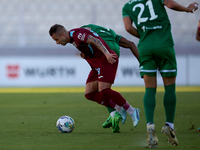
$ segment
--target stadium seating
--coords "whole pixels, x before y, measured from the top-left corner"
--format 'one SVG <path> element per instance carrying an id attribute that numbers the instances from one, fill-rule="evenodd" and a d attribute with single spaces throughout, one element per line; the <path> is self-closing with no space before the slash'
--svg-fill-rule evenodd
<path id="1" fill-rule="evenodd" d="M 118 0 L 111 0 L 113 1 L 103 0 L 100 1 L 96 0 L 8 0 L 0 0 L 0 28 L 1 32 L 0 37 L 0 50 L 5 47 L 13 47 L 17 48 L 24 47 L 22 48 L 31 47 L 55 47 L 55 44 L 49 36 L 48 33 L 50 26 L 56 23 L 62 24 L 68 29 L 81 26 L 81 25 L 86 24 L 93 23 L 112 28 L 118 33 L 137 43 L 137 39 L 129 35 L 124 29 L 121 12 L 123 6 L 126 1 Z M 169 12 L 169 16 L 172 23 L 172 30 L 174 38 L 176 44 L 181 45 L 195 45 L 199 44 L 195 39 L 196 28 L 199 19 L 199 12 L 192 14 L 176 12 L 172 12 L 171 10 L 166 10 Z M 187 0 L 183 0 L 180 2 L 186 6 L 190 2 Z"/>

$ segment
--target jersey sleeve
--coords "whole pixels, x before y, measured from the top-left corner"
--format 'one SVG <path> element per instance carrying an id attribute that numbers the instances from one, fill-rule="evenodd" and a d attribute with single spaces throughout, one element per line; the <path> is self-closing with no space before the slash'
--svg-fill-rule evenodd
<path id="1" fill-rule="evenodd" d="M 129 17 L 129 15 L 126 9 L 126 4 L 125 4 L 122 9 L 122 14 L 123 18 L 127 16 Z"/>
<path id="2" fill-rule="evenodd" d="M 117 44 L 119 44 L 119 41 L 122 36 L 121 35 L 117 35 L 116 33 L 115 42 L 116 40 Z"/>

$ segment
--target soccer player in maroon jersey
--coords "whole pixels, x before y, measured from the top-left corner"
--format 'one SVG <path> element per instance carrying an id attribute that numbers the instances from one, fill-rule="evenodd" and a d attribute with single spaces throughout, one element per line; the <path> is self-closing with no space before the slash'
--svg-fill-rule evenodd
<path id="1" fill-rule="evenodd" d="M 117 69 L 118 65 L 118 58 L 115 52 L 110 49 L 106 42 L 102 40 L 103 39 L 94 32 L 90 30 L 82 28 L 77 28 L 67 31 L 63 25 L 55 24 L 50 28 L 49 33 L 51 37 L 55 40 L 57 44 L 60 44 L 64 46 L 68 43 L 72 44 L 81 52 L 85 55 L 85 59 L 89 64 L 91 66 L 91 70 L 88 76 L 86 83 L 85 93 L 85 97 L 90 100 L 95 101 L 100 104 L 105 106 L 109 106 L 114 108 L 116 104 L 117 105 L 124 108 L 130 115 L 132 119 L 134 128 L 138 125 L 139 119 L 139 115 L 140 111 L 138 108 L 134 108 L 123 98 L 121 94 L 111 89 L 111 87 L 114 82 Z M 116 126 L 117 127 L 113 127 L 113 132 L 119 132 L 119 128 L 118 124 L 121 118 L 114 118 L 113 121 Z"/>

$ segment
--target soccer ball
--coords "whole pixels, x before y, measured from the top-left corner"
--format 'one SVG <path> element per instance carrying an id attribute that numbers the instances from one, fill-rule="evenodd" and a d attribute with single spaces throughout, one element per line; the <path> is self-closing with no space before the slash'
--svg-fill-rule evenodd
<path id="1" fill-rule="evenodd" d="M 59 132 L 64 133 L 69 133 L 73 131 L 74 129 L 75 123 L 73 119 L 69 116 L 63 116 L 59 118 L 56 123 L 56 126 L 59 131 Z"/>

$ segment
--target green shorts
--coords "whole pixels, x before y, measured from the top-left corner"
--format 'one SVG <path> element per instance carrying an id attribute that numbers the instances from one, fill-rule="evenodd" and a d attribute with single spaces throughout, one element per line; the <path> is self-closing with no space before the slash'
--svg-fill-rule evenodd
<path id="1" fill-rule="evenodd" d="M 155 76 L 157 75 L 157 71 L 158 69 L 162 77 L 173 77 L 177 76 L 177 64 L 176 59 L 175 52 L 173 47 L 164 47 L 162 48 L 156 49 L 147 51 L 139 50 L 140 71 L 140 76 L 143 77 L 144 75 Z"/>

